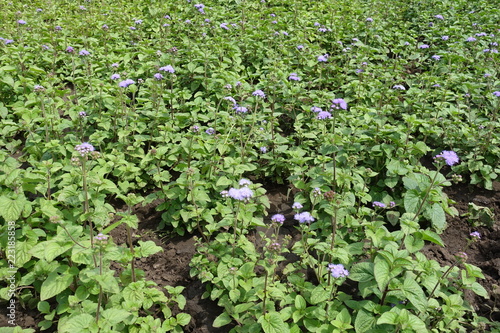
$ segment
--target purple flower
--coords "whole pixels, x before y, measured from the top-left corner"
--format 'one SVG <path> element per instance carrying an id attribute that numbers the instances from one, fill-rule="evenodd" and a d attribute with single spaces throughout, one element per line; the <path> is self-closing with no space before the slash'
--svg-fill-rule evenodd
<path id="1" fill-rule="evenodd" d="M 239 188 L 241 189 L 230 188 L 228 192 L 228 196 L 236 200 L 242 201 L 246 201 L 251 198 L 253 197 L 253 192 L 250 188 L 246 187 Z"/>
<path id="2" fill-rule="evenodd" d="M 232 108 L 238 113 L 245 113 L 249 110 L 246 107 L 237 105 L 236 103 L 235 106 Z"/>
<path id="3" fill-rule="evenodd" d="M 309 212 L 301 212 L 303 213 L 298 213 L 294 215 L 294 219 L 298 221 L 300 223 L 310 223 L 315 221 L 315 220 Z"/>
<path id="4" fill-rule="evenodd" d="M 280 214 L 276 214 L 272 216 L 271 219 L 272 222 L 282 224 L 284 223 L 285 219 L 284 215 Z"/>
<path id="5" fill-rule="evenodd" d="M 166 65 L 168 66 L 161 67 L 160 66 L 159 71 L 169 72 L 170 73 L 174 73 L 175 71 L 175 69 L 170 65 Z"/>
<path id="6" fill-rule="evenodd" d="M 323 55 L 321 55 L 317 57 L 318 62 L 327 62 L 328 58 L 329 55 L 327 54 Z"/>
<path id="7" fill-rule="evenodd" d="M 298 202 L 294 202 L 292 206 L 292 209 L 297 210 L 299 210 L 303 208 L 303 205 L 302 204 Z"/>
<path id="8" fill-rule="evenodd" d="M 429 45 L 425 44 L 420 45 L 418 48 L 423 49 L 429 48 Z"/>
<path id="9" fill-rule="evenodd" d="M 333 103 L 331 107 L 331 108 L 340 109 L 338 108 L 346 110 L 347 108 L 347 104 L 345 100 L 341 98 L 337 98 L 339 99 L 335 99 L 331 102 Z"/>
<path id="10" fill-rule="evenodd" d="M 397 84 L 393 86 L 392 89 L 397 90 L 406 90 L 406 89 L 403 85 L 399 84 Z"/>
<path id="11" fill-rule="evenodd" d="M 288 80 L 299 81 L 301 80 L 296 73 L 291 73 L 288 78 Z"/>
<path id="12" fill-rule="evenodd" d="M 449 36 L 445 36 L 447 35 L 443 36 L 440 38 L 444 41 L 447 41 L 449 38 Z"/>
<path id="13" fill-rule="evenodd" d="M 79 10 L 86 10 L 86 8 L 82 5 L 78 7 L 81 9 Z"/>
<path id="14" fill-rule="evenodd" d="M 81 111 L 80 113 L 79 111 L 79 116 L 83 118 L 87 116 L 87 113 L 83 111 Z"/>
<path id="15" fill-rule="evenodd" d="M 50 48 L 50 47 L 44 44 L 43 46 L 42 44 L 42 48 L 45 50 L 49 50 Z"/>
<path id="16" fill-rule="evenodd" d="M 136 84 L 134 83 L 136 82 L 131 79 L 126 79 L 126 80 L 119 82 L 119 87 L 125 88 L 133 84 Z"/>
<path id="17" fill-rule="evenodd" d="M 98 234 L 98 235 L 94 237 L 95 240 L 100 241 L 105 241 L 107 240 L 109 236 L 105 235 L 101 233 Z"/>
<path id="18" fill-rule="evenodd" d="M 110 65 L 112 66 L 111 67 L 115 68 L 119 67 L 119 64 L 118 63 L 114 63 Z"/>
<path id="19" fill-rule="evenodd" d="M 264 98 L 266 97 L 265 93 L 261 90 L 257 90 L 253 92 L 252 95 L 258 97 Z"/>
<path id="20" fill-rule="evenodd" d="M 143 20 L 139 19 L 140 20 L 135 20 L 134 24 L 135 23 L 137 25 L 139 25 L 143 23 Z"/>
<path id="21" fill-rule="evenodd" d="M 312 112 L 318 113 L 324 111 L 320 108 L 315 106 L 312 106 L 311 109 Z"/>
<path id="22" fill-rule="evenodd" d="M 489 77 L 493 76 L 492 75 L 488 73 L 486 73 L 483 75 L 485 78 Z"/>
<path id="23" fill-rule="evenodd" d="M 301 50 L 305 47 L 302 45 L 298 45 L 297 48 L 299 50 Z"/>
<path id="24" fill-rule="evenodd" d="M 220 28 L 222 28 L 226 30 L 229 30 L 228 26 L 227 28 L 227 23 L 221 23 L 220 26 Z"/>
<path id="25" fill-rule="evenodd" d="M 35 91 L 38 92 L 44 91 L 45 89 L 43 86 L 39 85 L 35 85 L 34 88 Z"/>
<path id="26" fill-rule="evenodd" d="M 228 97 L 224 97 L 224 100 L 227 100 L 231 102 L 235 105 L 237 104 L 234 98 L 230 96 L 226 96 Z"/>
<path id="27" fill-rule="evenodd" d="M 105 30 L 108 30 L 109 28 L 107 24 L 103 24 L 101 28 Z"/>
<path id="28" fill-rule="evenodd" d="M 28 23 L 27 22 L 23 20 L 19 20 L 16 22 L 20 25 L 24 25 Z"/>
<path id="29" fill-rule="evenodd" d="M 484 32 L 480 32 L 482 33 L 476 33 L 475 36 L 480 37 L 486 36 L 488 35 Z"/>
<path id="30" fill-rule="evenodd" d="M 386 205 L 384 203 L 376 201 L 375 201 L 372 203 L 373 207 L 386 208 Z"/>
<path id="31" fill-rule="evenodd" d="M 36 11 L 37 12 L 39 13 L 43 11 L 41 8 L 37 8 Z"/>
<path id="32" fill-rule="evenodd" d="M 392 208 L 396 206 L 396 203 L 394 201 L 390 201 L 389 206 L 390 207 Z"/>
<path id="33" fill-rule="evenodd" d="M 249 180 L 244 178 L 240 180 L 239 183 L 240 186 L 247 186 L 252 184 L 253 183 Z"/>
<path id="34" fill-rule="evenodd" d="M 453 151 L 442 151 L 441 154 L 436 155 L 433 159 L 437 159 L 444 160 L 447 165 L 452 166 L 458 163 L 459 162 L 459 158 L 457 154 Z"/>
<path id="35" fill-rule="evenodd" d="M 74 51 L 74 48 L 70 46 L 69 45 L 66 49 L 66 52 L 71 53 L 75 52 Z"/>
<path id="36" fill-rule="evenodd" d="M 442 20 L 445 18 L 441 15 L 435 15 L 434 17 L 438 19 Z"/>
<path id="37" fill-rule="evenodd" d="M 477 40 L 476 38 L 472 37 L 468 37 L 466 41 L 469 42 L 473 42 Z"/>
<path id="38" fill-rule="evenodd" d="M 441 57 L 438 55 L 433 55 L 431 58 L 437 61 L 440 60 Z"/>
<path id="39" fill-rule="evenodd" d="M 329 270 L 333 278 L 341 278 L 349 276 L 349 274 L 348 270 L 346 270 L 342 264 L 329 264 L 328 266 L 328 270 Z"/>
<path id="40" fill-rule="evenodd" d="M 263 154 L 267 153 L 267 148 L 264 146 L 260 147 L 260 149 L 261 153 L 265 153 Z"/>
<path id="41" fill-rule="evenodd" d="M 84 49 L 82 49 L 79 53 L 80 56 L 89 56 L 90 54 L 90 52 Z"/>
<path id="42" fill-rule="evenodd" d="M 366 17 L 366 22 L 373 22 L 373 19 L 369 17 L 367 19 Z"/>
<path id="43" fill-rule="evenodd" d="M 192 132 L 196 133 L 199 132 L 200 127 L 196 125 L 195 125 L 191 127 Z"/>
<path id="44" fill-rule="evenodd" d="M 10 44 L 14 42 L 14 40 L 10 39 L 6 39 L 4 42 L 5 46 L 6 45 Z"/>
<path id="45" fill-rule="evenodd" d="M 84 156 L 91 152 L 95 151 L 95 148 L 90 144 L 86 142 L 83 142 L 82 144 L 75 146 L 75 150 L 83 156 Z"/>
<path id="46" fill-rule="evenodd" d="M 494 91 L 492 94 L 497 97 L 500 97 L 500 91 Z"/>
<path id="47" fill-rule="evenodd" d="M 329 119 L 333 116 L 332 115 L 330 112 L 326 111 L 322 111 L 318 113 L 317 118 L 318 119 L 320 120 Z"/>
<path id="48" fill-rule="evenodd" d="M 211 128 L 208 128 L 205 132 L 206 134 L 211 135 L 215 134 L 215 130 L 214 129 L 210 127 Z"/>
<path id="49" fill-rule="evenodd" d="M 436 87 L 437 88 L 441 87 L 440 84 L 435 84 L 433 85 L 432 86 L 432 87 Z"/>
<path id="50" fill-rule="evenodd" d="M 120 75 L 115 73 L 116 74 L 112 74 L 111 77 L 112 80 L 116 80 L 120 78 Z"/>
<path id="51" fill-rule="evenodd" d="M 132 26 L 130 26 L 129 29 L 132 30 L 136 30 L 136 27 Z"/>
<path id="52" fill-rule="evenodd" d="M 477 240 L 481 239 L 481 234 L 479 232 L 475 231 L 471 233 L 470 232 L 470 236 L 475 240 Z"/>
<path id="53" fill-rule="evenodd" d="M 62 27 L 60 26 L 56 26 L 53 28 L 57 31 L 61 31 L 62 29 Z"/>

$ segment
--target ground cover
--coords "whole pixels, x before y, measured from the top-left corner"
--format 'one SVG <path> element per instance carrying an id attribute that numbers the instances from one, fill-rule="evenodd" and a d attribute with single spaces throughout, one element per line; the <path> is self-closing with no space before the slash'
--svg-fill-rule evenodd
<path id="1" fill-rule="evenodd" d="M 304 1 L 248 1 L 195 3 L 187 1 L 99 1 L 12 2 L 1 15 L 4 29 L 0 38 L 0 131 L 0 217 L 2 326 L 4 331 L 167 332 L 498 332 L 498 283 L 500 264 L 498 255 L 499 157 L 498 111 L 500 104 L 498 73 L 498 5 L 485 1 L 416 2 L 362 1 L 309 3 Z"/>

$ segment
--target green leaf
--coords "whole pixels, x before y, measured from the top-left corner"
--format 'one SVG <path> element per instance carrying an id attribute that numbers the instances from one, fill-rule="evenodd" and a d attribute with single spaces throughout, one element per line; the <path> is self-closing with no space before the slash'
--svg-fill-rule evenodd
<path id="1" fill-rule="evenodd" d="M 93 332 L 89 328 L 95 321 L 95 317 L 87 313 L 83 313 L 75 316 L 72 316 L 62 324 L 59 328 L 59 332 L 65 333 L 82 332 Z"/>
<path id="2" fill-rule="evenodd" d="M 295 298 L 295 307 L 300 310 L 301 310 L 305 309 L 307 305 L 305 299 L 301 295 L 297 295 Z"/>
<path id="3" fill-rule="evenodd" d="M 486 299 L 489 299 L 489 297 L 488 293 L 484 287 L 478 283 L 477 282 L 473 282 L 470 288 L 474 293 L 475 293 L 480 296 L 481 296 Z"/>
<path id="4" fill-rule="evenodd" d="M 176 317 L 178 325 L 184 326 L 188 324 L 191 320 L 191 315 L 184 313 L 178 313 Z"/>
<path id="5" fill-rule="evenodd" d="M 359 282 L 367 282 L 374 279 L 374 263 L 370 262 L 362 262 L 357 264 L 352 267 L 350 272 L 349 279 Z"/>
<path id="6" fill-rule="evenodd" d="M 218 316 L 214 321 L 213 323 L 213 327 L 217 327 L 216 328 L 224 326 L 230 323 L 232 320 L 229 315 L 225 312 L 224 312 Z"/>
<path id="7" fill-rule="evenodd" d="M 148 241 L 144 242 L 142 241 L 138 241 L 139 247 L 136 248 L 136 257 L 142 257 L 142 258 L 150 256 L 164 250 L 159 246 L 158 246 L 152 241 Z"/>
<path id="8" fill-rule="evenodd" d="M 421 231 L 417 232 L 421 234 L 421 238 L 426 241 L 429 241 L 443 247 L 445 246 L 444 242 L 443 242 L 438 234 L 430 230 L 419 230 Z"/>
<path id="9" fill-rule="evenodd" d="M 377 320 L 374 314 L 364 309 L 361 309 L 358 313 L 356 317 L 354 325 L 356 333 L 362 333 L 366 332 L 375 326 Z"/>
<path id="10" fill-rule="evenodd" d="M 15 200 L 11 199 L 6 196 L 0 196 L 0 208 L 1 206 L 0 212 L 1 216 L 7 221 L 15 221 L 19 219 L 23 210 L 25 204 L 25 200 L 23 197 L 19 197 Z"/>
<path id="11" fill-rule="evenodd" d="M 406 211 L 412 213 L 417 213 L 417 210 L 420 204 L 421 200 L 419 191 L 415 189 L 412 189 L 407 191 L 404 195 L 404 206 Z"/>
<path id="12" fill-rule="evenodd" d="M 101 314 L 103 318 L 106 318 L 109 323 L 113 325 L 126 321 L 127 317 L 134 316 L 129 312 L 125 310 L 116 308 L 112 308 L 104 310 Z"/>
<path id="13" fill-rule="evenodd" d="M 280 315 L 276 312 L 268 312 L 263 316 L 259 317 L 258 321 L 261 325 L 264 332 L 267 333 L 289 333 L 289 328 L 287 324 L 283 321 Z"/>
<path id="14" fill-rule="evenodd" d="M 433 227 L 434 227 L 438 230 L 444 230 L 444 229 L 446 225 L 446 218 L 445 213 L 443 209 L 440 204 L 436 203 L 434 203 L 431 207 L 427 207 L 425 211 L 425 216 L 429 218 L 431 220 Z"/>
<path id="15" fill-rule="evenodd" d="M 378 286 L 380 291 L 384 290 L 388 284 L 391 278 L 390 269 L 390 264 L 384 259 L 380 259 L 375 263 L 374 270 L 374 275 Z"/>
<path id="16" fill-rule="evenodd" d="M 425 294 L 423 290 L 419 284 L 415 280 L 415 274 L 407 272 L 405 276 L 401 290 L 405 296 L 411 303 L 415 308 L 421 312 L 425 311 L 427 307 L 427 299 Z"/>
<path id="17" fill-rule="evenodd" d="M 328 292 L 326 292 L 324 288 L 319 286 L 318 286 L 312 290 L 310 299 L 310 303 L 314 305 L 317 304 L 321 303 L 327 300 L 329 297 L 330 296 Z"/>
<path id="18" fill-rule="evenodd" d="M 63 274 L 59 275 L 57 271 L 54 271 L 49 274 L 46 280 L 42 283 L 40 295 L 40 300 L 43 301 L 55 296 L 59 294 L 63 291 L 70 286 L 73 280 L 73 276 L 69 273 L 67 268 Z"/>

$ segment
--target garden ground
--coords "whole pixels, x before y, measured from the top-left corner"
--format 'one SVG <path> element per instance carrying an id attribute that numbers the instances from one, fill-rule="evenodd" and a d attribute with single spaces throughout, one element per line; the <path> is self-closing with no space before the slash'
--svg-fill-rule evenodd
<path id="1" fill-rule="evenodd" d="M 485 299 L 476 295 L 470 291 L 466 291 L 466 299 L 479 315 L 487 318 L 492 321 L 500 321 L 500 214 L 500 182 L 494 182 L 492 191 L 464 184 L 454 185 L 445 189 L 461 215 L 448 219 L 448 227 L 441 236 L 447 247 L 442 248 L 434 244 L 428 244 L 423 251 L 427 258 L 437 260 L 443 267 L 454 263 L 454 254 L 464 250 L 468 255 L 468 262 L 482 269 L 485 279 L 479 280 L 489 293 L 491 299 Z M 137 239 L 152 240 L 164 250 L 150 257 L 140 259 L 135 266 L 145 271 L 146 279 L 154 281 L 161 287 L 168 285 L 185 287 L 183 294 L 187 301 L 184 311 L 192 316 L 191 322 L 184 331 L 193 333 L 228 332 L 232 326 L 217 328 L 212 327 L 213 321 L 222 311 L 213 300 L 201 298 L 206 288 L 197 280 L 190 277 L 190 261 L 196 250 L 195 236 L 187 235 L 183 237 L 157 233 L 156 228 L 161 218 L 161 212 L 157 212 L 155 208 L 158 202 L 143 207 L 139 205 L 134 209 L 140 221 L 136 235 Z M 282 185 L 268 184 L 267 189 L 271 205 L 270 215 L 277 213 L 285 214 L 287 220 L 291 221 L 293 198 L 287 198 L 288 187 Z M 492 228 L 483 227 L 473 228 L 465 215 L 468 211 L 469 203 L 488 208 L 497 214 Z M 24 328 L 37 328 L 37 323 L 44 318 L 36 310 L 18 309 L 16 323 Z M 126 232 L 123 225 L 112 232 L 112 237 L 117 244 L 126 243 Z M 299 235 L 292 223 L 285 223 L 281 233 L 290 234 L 296 240 Z M 479 231 L 482 235 L 480 241 L 473 243 L 467 249 L 467 240 L 471 231 Z M 6 306 L 1 306 L 0 311 L 0 327 L 7 327 Z M 46 332 L 56 332 L 51 328 Z"/>

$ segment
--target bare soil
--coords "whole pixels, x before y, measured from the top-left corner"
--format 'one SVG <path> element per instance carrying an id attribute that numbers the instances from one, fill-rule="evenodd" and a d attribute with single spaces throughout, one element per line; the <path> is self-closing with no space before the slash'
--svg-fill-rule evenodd
<path id="1" fill-rule="evenodd" d="M 494 321 L 500 321 L 500 311 L 498 307 L 500 301 L 500 273 L 500 183 L 495 182 L 493 192 L 468 185 L 455 185 L 445 189 L 460 214 L 458 217 L 448 217 L 448 227 L 441 236 L 446 246 L 443 248 L 433 244 L 427 244 L 423 251 L 428 258 L 436 260 L 443 266 L 453 264 L 455 253 L 466 250 L 468 257 L 468 262 L 481 268 L 485 276 L 484 280 L 479 281 L 491 295 L 488 300 L 471 293 L 466 294 L 467 301 L 471 304 L 478 314 Z M 134 239 L 151 240 L 164 249 L 161 253 L 136 261 L 136 267 L 144 271 L 146 279 L 156 282 L 160 288 L 167 285 L 186 287 L 183 293 L 187 300 L 186 308 L 182 311 L 191 315 L 192 320 L 184 332 L 199 333 L 216 332 L 221 333 L 228 332 L 231 327 L 213 328 L 213 320 L 223 311 L 213 300 L 201 299 L 206 287 L 196 279 L 189 276 L 189 263 L 195 251 L 195 236 L 187 235 L 182 237 L 159 233 L 157 229 L 161 219 L 161 214 L 155 210 L 156 202 L 144 207 L 139 206 L 133 211 L 139 217 L 140 223 Z M 484 227 L 473 228 L 465 216 L 460 216 L 466 213 L 470 202 L 490 208 L 495 214 L 495 223 L 492 228 Z M 271 205 L 270 214 L 279 213 L 291 214 L 291 202 L 287 198 L 287 186 L 275 186 L 267 189 Z M 37 325 L 44 317 L 35 309 L 18 309 L 16 320 L 17 324 L 24 328 L 33 328 L 38 331 Z M 112 231 L 111 235 L 116 243 L 121 244 L 126 242 L 126 230 L 120 227 Z M 467 249 L 467 240 L 471 231 L 479 231 L 483 237 Z M 0 308 L 0 327 L 8 327 L 5 302 Z M 285 225 L 286 232 L 294 234 L 292 225 Z M 45 332 L 54 332 L 56 329 L 50 329 Z"/>

